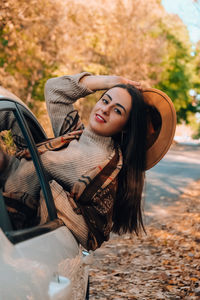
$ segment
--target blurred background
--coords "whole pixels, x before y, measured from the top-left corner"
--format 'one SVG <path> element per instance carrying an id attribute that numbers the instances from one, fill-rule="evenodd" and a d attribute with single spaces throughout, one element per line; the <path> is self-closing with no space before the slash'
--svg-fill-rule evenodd
<path id="1" fill-rule="evenodd" d="M 144 87 L 154 87 L 162 90 L 168 94 L 173 101 L 175 106 L 179 125 L 177 129 L 175 140 L 180 141 L 199 142 L 200 134 L 200 0 L 94 0 L 28 0 L 1 0 L 0 5 L 0 84 L 18 96 L 32 109 L 51 136 L 48 124 L 48 118 L 46 114 L 43 94 L 45 82 L 48 78 L 85 71 L 95 74 L 112 74 L 124 76 L 134 80 L 141 81 Z M 98 95 L 88 96 L 88 101 L 79 101 L 78 106 L 85 120 Z"/>

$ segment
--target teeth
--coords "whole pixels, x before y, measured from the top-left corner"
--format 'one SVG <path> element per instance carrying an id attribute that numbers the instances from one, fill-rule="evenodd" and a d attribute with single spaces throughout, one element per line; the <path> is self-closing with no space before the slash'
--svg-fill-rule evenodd
<path id="1" fill-rule="evenodd" d="M 97 119 L 98 117 L 99 119 L 104 121 L 104 120 L 101 116 L 97 115 Z"/>

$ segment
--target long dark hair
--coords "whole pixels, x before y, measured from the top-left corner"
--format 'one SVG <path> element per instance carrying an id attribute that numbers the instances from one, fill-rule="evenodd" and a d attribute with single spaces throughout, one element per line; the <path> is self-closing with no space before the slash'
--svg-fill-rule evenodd
<path id="1" fill-rule="evenodd" d="M 114 205 L 113 218 L 113 226 L 112 231 L 119 234 L 135 231 L 137 235 L 142 228 L 145 231 L 142 218 L 142 209 L 141 205 L 142 199 L 142 194 L 144 183 L 146 160 L 146 147 L 147 125 L 147 105 L 144 101 L 142 93 L 131 85 L 120 84 L 116 86 L 127 90 L 132 99 L 132 104 L 129 119 L 123 131 L 114 136 L 113 138 L 116 144 L 119 144 L 122 151 L 123 159 L 123 166 L 118 176 L 118 188 Z"/>

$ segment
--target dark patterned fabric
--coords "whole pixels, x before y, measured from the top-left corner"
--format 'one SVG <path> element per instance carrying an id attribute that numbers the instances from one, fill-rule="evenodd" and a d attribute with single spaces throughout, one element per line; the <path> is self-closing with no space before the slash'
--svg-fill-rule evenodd
<path id="1" fill-rule="evenodd" d="M 58 137 L 49 139 L 41 143 L 37 144 L 37 148 L 38 152 L 40 155 L 46 152 L 47 151 L 56 151 L 62 149 L 63 147 L 67 147 L 67 146 L 71 141 L 75 139 L 79 139 L 83 131 L 84 126 L 83 125 L 79 118 L 78 113 L 75 109 L 67 115 L 63 123 L 62 129 L 63 135 L 62 135 Z M 16 155 L 17 158 L 22 159 L 22 158 L 31 159 L 31 155 L 28 149 L 24 149 L 22 150 L 17 152 Z M 22 149 L 19 144 L 17 148 Z"/>
<path id="2" fill-rule="evenodd" d="M 18 230 L 27 228 L 38 225 L 39 223 L 39 219 L 37 216 L 37 208 L 30 207 L 24 203 L 23 203 L 17 200 L 19 199 L 13 198 L 9 198 L 4 195 L 4 199 L 7 210 L 13 229 L 14 230 Z M 13 196 L 15 195 L 10 195 Z"/>
<path id="3" fill-rule="evenodd" d="M 94 250 L 100 247 L 103 242 L 108 240 L 112 227 L 112 218 L 114 202 L 117 186 L 117 176 L 121 168 L 122 164 L 122 159 L 121 152 L 116 149 L 114 154 L 103 167 L 95 168 L 96 172 L 99 172 L 93 177 L 94 173 L 93 175 L 89 174 L 90 179 L 92 175 L 93 179 L 87 182 L 89 182 L 84 188 L 84 183 L 80 181 L 75 184 L 73 188 L 71 193 L 87 224 L 89 229 L 88 243 L 87 246 L 89 250 Z"/>

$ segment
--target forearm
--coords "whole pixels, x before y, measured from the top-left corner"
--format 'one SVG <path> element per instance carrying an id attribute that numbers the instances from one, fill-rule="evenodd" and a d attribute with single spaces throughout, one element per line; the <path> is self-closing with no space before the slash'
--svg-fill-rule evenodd
<path id="1" fill-rule="evenodd" d="M 92 75 L 88 76 L 85 76 L 80 79 L 80 83 L 84 85 L 87 89 L 94 91 L 101 90 L 107 90 L 119 84 L 130 84 L 134 86 L 139 89 L 141 89 L 141 84 L 138 82 L 130 80 L 126 78 L 120 76 L 110 75 Z"/>

